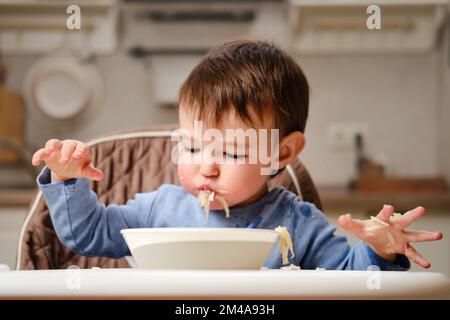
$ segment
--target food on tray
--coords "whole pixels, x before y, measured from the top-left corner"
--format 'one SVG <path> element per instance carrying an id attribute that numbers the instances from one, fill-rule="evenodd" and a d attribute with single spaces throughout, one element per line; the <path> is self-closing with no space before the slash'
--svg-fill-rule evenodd
<path id="1" fill-rule="evenodd" d="M 289 264 L 291 265 L 281 267 L 280 269 L 285 270 L 298 270 L 302 269 L 300 267 L 293 264 Z"/>

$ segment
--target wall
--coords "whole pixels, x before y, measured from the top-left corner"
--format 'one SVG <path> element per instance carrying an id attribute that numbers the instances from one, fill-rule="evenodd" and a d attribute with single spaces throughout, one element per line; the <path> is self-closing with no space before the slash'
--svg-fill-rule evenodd
<path id="1" fill-rule="evenodd" d="M 327 127 L 334 123 L 366 123 L 368 130 L 365 140 L 368 156 L 384 158 L 388 166 L 388 172 L 397 175 L 433 175 L 439 172 L 437 156 L 438 152 L 436 121 L 438 112 L 439 76 L 440 60 L 437 52 L 428 54 L 356 55 L 308 56 L 298 59 L 310 81 L 312 91 L 310 108 L 311 112 L 306 134 L 307 144 L 302 158 L 317 181 L 323 184 L 344 184 L 354 174 L 355 162 L 355 152 L 351 150 L 335 151 L 328 145 Z"/>
<path id="2" fill-rule="evenodd" d="M 121 50 L 112 56 L 104 56 L 96 58 L 96 64 L 101 73 L 105 86 L 105 97 L 103 103 L 97 108 L 97 112 L 92 117 L 83 123 L 67 126 L 43 122 L 36 118 L 28 117 L 27 125 L 28 139 L 31 145 L 38 146 L 51 137 L 88 139 L 103 133 L 113 131 L 136 127 L 144 127 L 156 124 L 172 123 L 177 121 L 177 115 L 173 109 L 156 106 L 151 93 L 151 78 L 143 65 L 133 59 L 125 52 Z M 27 56 L 8 56 L 4 58 L 11 72 L 7 82 L 13 89 L 20 91 L 28 68 L 32 65 L 36 58 Z"/>
<path id="3" fill-rule="evenodd" d="M 340 152 L 332 151 L 328 144 L 327 127 L 334 123 L 367 123 L 367 150 L 370 156 L 384 159 L 390 173 L 398 175 L 434 175 L 444 172 L 450 178 L 450 151 L 448 139 L 450 132 L 447 122 L 450 117 L 450 94 L 448 89 L 450 84 L 450 73 L 444 50 L 448 50 L 448 45 L 442 45 L 433 52 L 424 54 L 332 55 L 310 55 L 296 58 L 309 78 L 312 90 L 310 119 L 307 128 L 307 147 L 301 156 L 318 184 L 345 184 L 354 175 L 355 155 L 352 150 Z M 156 105 L 154 93 L 155 88 L 154 75 L 149 65 L 132 59 L 126 52 L 126 48 L 120 47 L 116 54 L 98 58 L 97 62 L 105 82 L 107 92 L 105 100 L 94 117 L 84 124 L 75 126 L 50 125 L 39 123 L 36 119 L 28 118 L 28 139 L 32 147 L 40 146 L 51 137 L 87 139 L 102 133 L 124 129 L 177 122 L 176 110 Z M 27 70 L 37 57 L 5 56 L 11 71 L 8 84 L 19 92 Z M 283 31 L 284 15 L 274 10 L 274 17 L 271 22 L 275 27 L 271 30 L 278 30 L 272 36 L 276 41 L 285 42 L 275 34 Z M 254 34 L 267 34 L 268 24 L 258 23 L 255 27 Z M 158 65 L 159 70 L 165 70 L 164 65 Z"/>
<path id="4" fill-rule="evenodd" d="M 439 151 L 438 155 L 440 171 L 446 174 L 448 182 L 450 179 L 450 103 L 450 17 L 447 18 L 447 27 L 444 33 L 444 39 L 441 50 L 441 56 L 440 56 L 442 68 L 439 73 L 439 76 L 441 83 L 439 96 L 441 97 L 440 106 L 438 114 L 439 138 L 438 142 L 439 146 Z M 450 9 L 450 3 L 449 5 L 449 11 Z"/>

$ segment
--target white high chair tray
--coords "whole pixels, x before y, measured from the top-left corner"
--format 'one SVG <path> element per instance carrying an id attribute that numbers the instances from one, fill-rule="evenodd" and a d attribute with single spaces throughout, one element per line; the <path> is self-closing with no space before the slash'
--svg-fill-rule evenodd
<path id="1" fill-rule="evenodd" d="M 222 271 L 189 271 L 179 270 L 173 271 L 125 269 L 70 269 L 64 270 L 8 271 L 0 272 L 0 298 L 61 299 L 450 299 L 450 280 L 442 274 L 429 272 L 358 271 L 291 270 Z"/>

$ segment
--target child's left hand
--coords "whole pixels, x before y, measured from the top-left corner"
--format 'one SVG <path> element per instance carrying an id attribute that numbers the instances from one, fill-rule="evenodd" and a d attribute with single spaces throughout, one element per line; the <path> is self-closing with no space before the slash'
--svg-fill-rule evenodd
<path id="1" fill-rule="evenodd" d="M 424 268 L 428 268 L 432 265 L 409 243 L 414 242 L 422 242 L 433 241 L 442 239 L 442 233 L 438 231 L 434 232 L 407 230 L 405 228 L 417 219 L 421 217 L 425 214 L 425 209 L 420 206 L 401 215 L 393 216 L 394 212 L 394 208 L 389 205 L 385 205 L 375 218 L 366 220 L 352 219 L 350 214 L 343 215 L 339 217 L 338 221 L 342 228 L 358 237 L 369 245 L 378 255 L 391 262 L 395 260 L 396 254 L 404 254 L 410 259 Z"/>

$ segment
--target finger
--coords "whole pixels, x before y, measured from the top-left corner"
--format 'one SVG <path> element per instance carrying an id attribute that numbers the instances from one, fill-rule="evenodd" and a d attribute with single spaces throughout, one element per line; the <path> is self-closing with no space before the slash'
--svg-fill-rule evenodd
<path id="1" fill-rule="evenodd" d="M 73 153 L 77 146 L 78 145 L 74 142 L 70 141 L 67 141 L 62 144 L 61 152 L 61 156 L 59 161 L 61 165 L 62 164 L 67 164 L 69 161 Z"/>
<path id="2" fill-rule="evenodd" d="M 37 166 L 39 165 L 41 161 L 45 160 L 48 155 L 48 151 L 44 148 L 41 148 L 33 154 L 32 161 L 33 166 Z"/>
<path id="3" fill-rule="evenodd" d="M 407 227 L 409 225 L 417 219 L 424 215 L 425 213 L 425 208 L 424 208 L 420 206 L 416 208 L 407 212 L 397 219 L 396 220 L 397 223 L 403 228 Z"/>
<path id="4" fill-rule="evenodd" d="M 405 251 L 405 255 L 409 258 L 414 262 L 424 268 L 430 268 L 431 266 L 430 262 L 428 262 L 420 253 L 419 254 L 415 248 L 409 245 L 408 246 Z"/>
<path id="5" fill-rule="evenodd" d="M 395 210 L 393 206 L 385 204 L 382 209 L 378 214 L 376 217 L 376 218 L 380 219 L 380 220 L 388 223 L 389 221 L 390 215 L 391 217 Z"/>
<path id="6" fill-rule="evenodd" d="M 408 242 L 421 242 L 434 241 L 442 239 L 443 235 L 442 232 L 437 231 L 435 232 L 418 231 L 412 230 L 406 230 L 402 233 L 404 233 L 405 237 Z"/>
<path id="7" fill-rule="evenodd" d="M 52 151 L 59 150 L 62 144 L 60 140 L 56 139 L 52 139 L 48 141 L 47 142 L 45 146 L 45 147 L 48 151 Z"/>
<path id="8" fill-rule="evenodd" d="M 82 174 L 85 178 L 96 181 L 100 181 L 103 180 L 104 175 L 102 171 L 101 171 L 90 164 L 87 166 L 82 169 Z"/>
<path id="9" fill-rule="evenodd" d="M 89 149 L 87 145 L 83 143 L 78 143 L 74 152 L 73 153 L 73 158 L 78 160 L 81 159 L 85 158 L 89 158 Z"/>
<path id="10" fill-rule="evenodd" d="M 352 219 L 350 214 L 345 214 L 347 215 L 341 215 L 338 220 L 339 225 L 346 231 L 356 235 L 362 235 L 363 231 L 364 225 L 361 220 L 353 219 Z"/>

